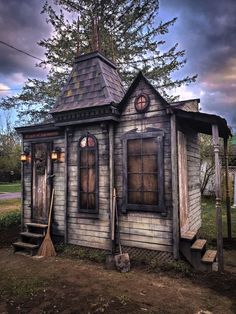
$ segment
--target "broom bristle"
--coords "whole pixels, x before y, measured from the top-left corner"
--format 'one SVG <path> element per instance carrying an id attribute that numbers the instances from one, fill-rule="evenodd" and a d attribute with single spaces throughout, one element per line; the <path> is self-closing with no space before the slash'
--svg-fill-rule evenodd
<path id="1" fill-rule="evenodd" d="M 40 256 L 47 257 L 51 257 L 56 256 L 55 248 L 54 248 L 50 235 L 46 235 L 39 249 L 38 254 Z"/>

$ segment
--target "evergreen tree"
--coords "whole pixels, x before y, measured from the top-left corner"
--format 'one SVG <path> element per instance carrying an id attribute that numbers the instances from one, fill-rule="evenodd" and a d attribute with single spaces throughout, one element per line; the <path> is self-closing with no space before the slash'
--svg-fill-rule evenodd
<path id="1" fill-rule="evenodd" d="M 54 0 L 54 7 L 45 2 L 42 12 L 47 15 L 47 22 L 51 24 L 54 30 L 51 37 L 40 41 L 39 46 L 46 48 L 45 61 L 40 63 L 39 66 L 51 65 L 46 81 L 31 79 L 26 83 L 20 95 L 6 98 L 2 102 L 3 108 L 17 108 L 19 116 L 36 121 L 47 118 L 47 114 L 64 85 L 71 69 L 75 54 L 82 54 L 97 50 L 101 51 L 105 56 L 111 59 L 117 64 L 121 77 L 127 87 L 140 69 L 168 101 L 173 101 L 175 97 L 169 97 L 168 93 L 171 89 L 194 82 L 197 75 L 174 80 L 171 75 L 186 64 L 185 50 L 178 50 L 177 44 L 165 51 L 163 47 L 166 42 L 161 38 L 169 32 L 169 27 L 175 24 L 176 18 L 166 22 L 158 22 L 159 0 Z"/>

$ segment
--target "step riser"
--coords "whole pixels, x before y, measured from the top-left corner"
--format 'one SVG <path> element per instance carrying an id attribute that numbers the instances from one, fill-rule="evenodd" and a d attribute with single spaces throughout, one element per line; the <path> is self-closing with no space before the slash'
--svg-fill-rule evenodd
<path id="1" fill-rule="evenodd" d="M 191 252 L 191 247 L 192 243 L 188 241 L 181 241 L 180 244 L 180 251 L 187 261 L 191 264 L 192 259 Z"/>
<path id="2" fill-rule="evenodd" d="M 201 270 L 202 264 L 202 263 L 201 259 L 204 254 L 206 250 L 206 246 L 204 246 L 202 250 L 191 250 L 191 263 L 193 267 L 197 270 Z"/>
<path id="3" fill-rule="evenodd" d="M 38 248 L 37 249 L 25 248 L 17 246 L 13 246 L 14 248 L 14 253 L 19 252 L 21 252 L 29 254 L 32 256 L 37 254 Z"/>
<path id="4" fill-rule="evenodd" d="M 31 226 L 27 226 L 27 231 L 31 233 L 35 233 L 40 234 L 44 236 L 46 235 L 46 233 L 47 229 L 45 228 L 35 227 Z"/>
<path id="5" fill-rule="evenodd" d="M 43 238 L 38 238 L 30 237 L 22 235 L 20 235 L 20 237 L 22 241 L 23 242 L 32 244 L 41 245 L 41 244 L 43 240 Z"/>

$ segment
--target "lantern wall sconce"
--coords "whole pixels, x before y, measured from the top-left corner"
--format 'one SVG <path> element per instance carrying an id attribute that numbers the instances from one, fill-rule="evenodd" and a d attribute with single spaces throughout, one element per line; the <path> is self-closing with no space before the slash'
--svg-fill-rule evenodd
<path id="1" fill-rule="evenodd" d="M 59 147 L 54 147 L 56 148 L 52 150 L 51 155 L 51 160 L 55 162 L 62 162 L 61 157 L 61 148 Z"/>
<path id="2" fill-rule="evenodd" d="M 25 148 L 23 152 L 21 154 L 20 158 L 21 162 L 25 163 L 30 161 L 30 152 L 29 148 Z"/>

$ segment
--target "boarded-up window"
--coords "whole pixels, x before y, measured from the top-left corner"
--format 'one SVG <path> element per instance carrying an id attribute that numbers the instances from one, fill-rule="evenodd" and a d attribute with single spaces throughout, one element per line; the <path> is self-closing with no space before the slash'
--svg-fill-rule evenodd
<path id="1" fill-rule="evenodd" d="M 158 205 L 158 182 L 157 173 L 158 169 L 157 162 L 157 158 L 158 150 L 157 143 L 154 138 L 141 138 L 139 139 L 131 139 L 127 141 L 127 152 L 128 174 L 128 203 L 131 204 Z"/>
<path id="2" fill-rule="evenodd" d="M 135 133 L 130 133 L 125 136 L 124 137 L 124 203 L 123 210 L 126 211 L 127 209 L 134 210 L 158 211 L 165 212 L 164 199 L 163 154 L 163 132 L 147 132 L 142 134 L 134 132 Z"/>
<path id="3" fill-rule="evenodd" d="M 84 212 L 98 212 L 98 203 L 97 170 L 98 172 L 97 165 L 97 142 L 94 136 L 88 134 L 80 139 L 79 146 L 79 211 Z"/>

